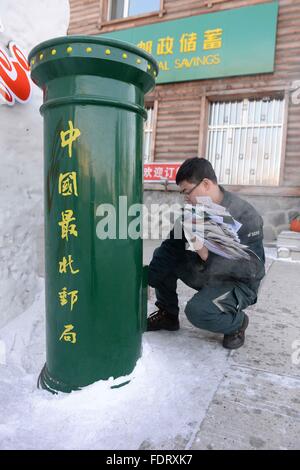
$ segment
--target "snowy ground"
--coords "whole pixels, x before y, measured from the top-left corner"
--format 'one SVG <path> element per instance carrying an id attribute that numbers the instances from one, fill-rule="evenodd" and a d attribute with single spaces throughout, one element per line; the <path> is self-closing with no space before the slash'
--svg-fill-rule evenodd
<path id="1" fill-rule="evenodd" d="M 239 386 L 241 391 L 248 387 L 249 409 L 254 408 L 250 401 L 259 402 L 259 397 L 255 397 L 257 381 L 252 375 L 257 372 L 252 369 L 249 379 L 248 369 L 242 369 L 231 354 L 221 346 L 221 336 L 212 334 L 193 328 L 182 315 L 181 328 L 178 332 L 145 333 L 143 343 L 143 354 L 134 372 L 134 377 L 128 386 L 117 389 L 110 389 L 110 382 L 99 382 L 81 391 L 66 395 L 53 396 L 36 388 L 37 377 L 45 361 L 44 328 L 44 294 L 42 290 L 31 308 L 0 330 L 0 394 L 1 407 L 0 416 L 0 449 L 165 449 L 214 448 L 222 447 L 218 439 L 212 445 L 219 419 L 224 419 L 222 426 L 226 435 L 226 423 L 236 416 L 230 411 L 228 415 L 223 404 L 231 393 L 239 403 Z M 254 430 L 242 444 L 234 442 L 229 443 L 230 448 L 248 447 L 252 448 L 271 447 L 278 437 L 270 440 L 259 438 L 259 430 Z M 295 373 L 281 382 L 273 370 L 271 382 L 299 393 L 300 383 Z M 257 354 L 261 358 L 260 348 L 249 335 L 249 349 L 241 349 L 242 358 L 246 353 L 246 362 Z M 179 285 L 181 308 L 193 292 L 185 286 Z M 300 269 L 300 264 L 273 262 L 280 265 L 280 269 Z M 297 425 L 291 430 L 299 436 L 300 413 L 292 415 Z M 286 448 L 294 448 L 294 442 L 287 436 Z M 269 380 L 264 376 L 260 379 L 266 388 Z M 246 434 L 250 431 L 245 423 L 245 428 L 237 432 Z M 280 408 L 273 413 L 280 414 Z M 287 390 L 283 390 L 285 400 Z M 203 427 L 206 431 L 200 432 Z"/>
<path id="2" fill-rule="evenodd" d="M 0 390 L 1 411 L 0 426 L 0 449 L 78 449 L 136 449 L 150 444 L 156 446 L 163 441 L 170 442 L 169 446 L 174 446 L 174 438 L 189 440 L 192 431 L 203 418 L 208 405 L 226 368 L 227 353 L 220 346 L 213 336 L 207 343 L 205 348 L 199 348 L 199 341 L 203 334 L 186 325 L 177 333 L 144 334 L 143 355 L 135 369 L 133 381 L 125 387 L 111 390 L 108 382 L 99 382 L 81 391 L 66 395 L 54 396 L 36 388 L 37 377 L 45 361 L 44 328 L 44 293 L 42 292 L 32 307 L 0 331 L 0 338 L 5 341 L 7 350 L 6 365 L 0 366 L 1 375 Z"/>

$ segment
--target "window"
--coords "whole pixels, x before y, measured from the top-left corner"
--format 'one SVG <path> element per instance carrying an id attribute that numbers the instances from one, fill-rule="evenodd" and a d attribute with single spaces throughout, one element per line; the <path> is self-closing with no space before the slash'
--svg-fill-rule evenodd
<path id="1" fill-rule="evenodd" d="M 113 20 L 114 19 L 125 18 L 131 16 L 140 15 L 140 14 L 152 12 L 160 10 L 160 0 L 110 0 L 110 10 L 109 19 Z"/>
<path id="2" fill-rule="evenodd" d="M 144 129 L 143 150 L 143 156 L 144 162 L 149 162 L 153 161 L 152 148 L 153 131 L 154 123 L 154 108 L 152 107 L 148 107 L 147 110 L 147 119 L 144 123 Z"/>
<path id="3" fill-rule="evenodd" d="M 220 184 L 243 185 L 264 185 L 268 186 L 279 185 L 284 115 L 284 99 L 267 97 L 262 99 L 247 99 L 229 102 L 211 102 L 210 107 L 207 146 L 207 157 L 215 169 Z"/>

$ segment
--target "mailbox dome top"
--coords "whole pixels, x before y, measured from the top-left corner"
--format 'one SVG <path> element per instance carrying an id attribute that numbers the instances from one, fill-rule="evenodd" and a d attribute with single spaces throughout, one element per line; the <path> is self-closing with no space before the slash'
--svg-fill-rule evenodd
<path id="1" fill-rule="evenodd" d="M 158 65 L 152 56 L 143 50 L 131 44 L 121 41 L 105 37 L 93 36 L 81 36 L 67 36 L 55 38 L 41 43 L 32 49 L 29 55 L 29 61 L 31 68 L 31 75 L 33 80 L 39 87 L 43 88 L 48 81 L 66 75 L 96 75 L 132 83 L 140 88 L 146 93 L 154 87 L 155 83 L 155 79 L 158 73 Z"/>

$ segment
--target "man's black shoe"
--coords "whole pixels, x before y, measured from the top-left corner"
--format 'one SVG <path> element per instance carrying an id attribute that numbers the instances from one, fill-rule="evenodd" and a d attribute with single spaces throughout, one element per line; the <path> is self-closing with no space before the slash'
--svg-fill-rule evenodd
<path id="1" fill-rule="evenodd" d="M 233 333 L 229 335 L 224 335 L 223 343 L 223 347 L 229 349 L 236 349 L 240 347 L 244 344 L 245 338 L 245 331 L 248 326 L 249 322 L 249 318 L 245 313 L 243 323 L 240 329 Z"/>
<path id="2" fill-rule="evenodd" d="M 147 331 L 153 331 L 164 330 L 175 331 L 179 329 L 179 321 L 177 316 L 170 314 L 164 310 L 159 308 L 158 310 L 150 314 L 147 320 Z"/>

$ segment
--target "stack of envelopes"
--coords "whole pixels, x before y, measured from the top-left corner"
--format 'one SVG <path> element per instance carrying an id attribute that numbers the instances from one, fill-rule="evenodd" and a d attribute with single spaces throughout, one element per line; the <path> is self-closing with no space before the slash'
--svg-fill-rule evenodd
<path id="1" fill-rule="evenodd" d="M 240 259 L 242 258 L 249 259 L 249 255 L 246 250 L 247 246 L 240 243 L 238 232 L 242 225 L 232 217 L 225 207 L 217 204 L 213 203 L 211 199 L 207 197 L 197 197 L 197 205 L 192 205 L 188 204 L 184 206 L 182 223 L 185 236 L 192 250 L 198 250 L 204 245 L 210 251 L 228 259 Z"/>

